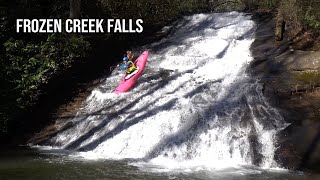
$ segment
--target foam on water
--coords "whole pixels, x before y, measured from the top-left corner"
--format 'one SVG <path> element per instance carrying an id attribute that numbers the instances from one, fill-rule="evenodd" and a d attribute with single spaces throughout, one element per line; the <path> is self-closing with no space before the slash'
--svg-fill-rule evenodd
<path id="1" fill-rule="evenodd" d="M 201 14 L 185 17 L 175 28 L 169 36 L 156 43 L 145 46 L 141 50 L 148 49 L 150 54 L 145 72 L 131 91 L 117 96 L 112 92 L 122 76 L 117 73 L 108 78 L 100 86 L 93 90 L 77 117 L 71 120 L 75 126 L 51 138 L 51 145 L 58 147 L 80 151 L 80 155 L 88 159 L 99 159 L 103 158 L 118 159 L 133 158 L 139 161 L 133 164 L 143 167 L 147 166 L 169 169 L 187 169 L 208 168 L 217 169 L 253 165 L 267 168 L 278 167 L 273 158 L 276 147 L 276 133 L 287 125 L 278 112 L 267 103 L 262 94 L 260 84 L 251 78 L 244 72 L 252 58 L 249 48 L 254 40 L 255 23 L 251 20 L 251 16 L 235 12 L 215 14 Z"/>

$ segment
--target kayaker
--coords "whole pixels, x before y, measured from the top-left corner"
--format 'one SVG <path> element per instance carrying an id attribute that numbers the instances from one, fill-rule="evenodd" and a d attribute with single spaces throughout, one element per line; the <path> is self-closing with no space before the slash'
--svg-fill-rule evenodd
<path id="1" fill-rule="evenodd" d="M 117 65 L 117 67 L 121 70 L 126 70 L 127 74 L 127 75 L 132 73 L 136 71 L 137 69 L 138 71 L 138 69 L 134 63 L 133 60 L 133 56 L 131 51 L 127 51 L 126 55 L 123 57 L 123 61 L 122 65 Z"/>

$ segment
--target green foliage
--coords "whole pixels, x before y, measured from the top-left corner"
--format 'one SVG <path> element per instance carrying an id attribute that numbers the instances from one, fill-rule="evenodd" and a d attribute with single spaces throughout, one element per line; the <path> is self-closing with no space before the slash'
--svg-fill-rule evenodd
<path id="1" fill-rule="evenodd" d="M 64 34 L 52 34 L 47 37 L 46 41 L 33 41 L 18 40 L 11 38 L 4 43 L 4 55 L 1 60 L 1 72 L 5 75 L 0 79 L 6 84 L 5 89 L 2 89 L 2 94 L 7 94 L 11 96 L 7 98 L 7 102 L 11 102 L 11 104 L 1 104 L 1 109 L 10 114 L 1 115 L 2 126 L 11 117 L 9 107 L 17 109 L 16 113 L 25 109 L 34 103 L 35 103 L 41 91 L 42 86 L 48 83 L 49 80 L 55 75 L 67 69 L 73 64 L 75 60 L 83 58 L 86 56 L 90 46 L 88 42 L 81 36 Z"/>
<path id="2" fill-rule="evenodd" d="M 274 10 L 278 5 L 280 1 L 281 0 L 241 0 L 242 4 L 244 5 L 245 9 L 252 10 L 260 10 L 265 11 Z"/>
<path id="3" fill-rule="evenodd" d="M 273 9 L 278 5 L 279 1 L 280 0 L 261 0 L 263 1 L 258 1 L 260 2 L 259 5 L 260 7 L 268 9 Z"/>
<path id="4" fill-rule="evenodd" d="M 314 33 L 319 34 L 320 32 L 320 2 L 315 0 L 306 1 L 302 0 L 282 0 L 279 7 L 279 11 L 282 15 L 283 16 L 286 23 L 289 28 L 289 32 L 292 36 L 296 34 L 303 29 L 314 32 Z"/>
<path id="5" fill-rule="evenodd" d="M 0 4 L 0 82 L 1 86 L 0 91 L 0 136 L 4 132 L 10 133 L 10 125 L 18 122 L 13 120 L 29 108 L 36 103 L 39 96 L 43 92 L 41 91 L 53 76 L 54 77 L 69 68 L 77 60 L 85 58 L 89 48 L 89 44 L 82 36 L 66 34 L 19 34 L 15 33 L 15 20 L 18 18 L 67 18 L 69 2 L 60 0 L 47 0 L 17 1 L 13 0 Z"/>
<path id="6" fill-rule="evenodd" d="M 299 18 L 301 19 L 303 25 L 305 25 L 307 29 L 309 29 L 318 34 L 320 33 L 320 10 L 319 12 L 320 6 L 320 2 L 318 1 L 312 1 L 305 2 L 301 0 L 300 0 L 299 5 L 301 7 L 301 16 L 303 16 Z"/>
<path id="7" fill-rule="evenodd" d="M 314 16 L 316 15 L 309 15 L 309 13 L 307 13 L 305 17 L 305 21 L 306 25 L 310 27 L 311 29 L 315 31 L 319 31 L 320 25 L 320 21 Z"/>
<path id="8" fill-rule="evenodd" d="M 146 0 L 137 0 L 133 1 L 123 0 L 116 1 L 112 0 L 100 0 L 99 2 L 102 6 L 104 11 L 112 18 L 122 18 L 133 19 L 142 18 L 145 23 L 154 25 L 159 24 L 163 24 L 178 17 L 182 15 L 191 13 L 196 12 L 212 10 L 210 9 L 216 4 L 211 1 L 205 0 L 183 0 L 185 1 L 177 0 L 152 0 L 154 1 Z"/>

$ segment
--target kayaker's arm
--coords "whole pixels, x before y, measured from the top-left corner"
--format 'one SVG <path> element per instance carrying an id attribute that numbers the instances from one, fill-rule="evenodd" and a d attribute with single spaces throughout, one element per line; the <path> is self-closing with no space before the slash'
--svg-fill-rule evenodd
<path id="1" fill-rule="evenodd" d="M 125 62 L 125 64 L 120 66 L 119 64 L 118 66 L 121 71 L 122 70 L 126 70 L 127 68 L 130 64 L 128 61 L 126 64 Z"/>

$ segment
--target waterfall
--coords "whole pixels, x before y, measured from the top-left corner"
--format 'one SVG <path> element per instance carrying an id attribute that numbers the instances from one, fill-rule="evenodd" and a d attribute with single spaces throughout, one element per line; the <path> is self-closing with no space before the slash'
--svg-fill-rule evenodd
<path id="1" fill-rule="evenodd" d="M 253 59 L 251 55 L 250 48 L 255 36 L 255 24 L 250 15 L 236 12 L 223 13 L 199 14 L 185 17 L 173 26 L 164 27 L 163 31 L 171 28 L 170 34 L 158 42 L 136 49 L 135 52 L 141 52 L 145 49 L 149 50 L 149 58 L 144 72 L 133 89 L 127 93 L 116 95 L 112 92 L 120 81 L 124 72 L 118 72 L 105 79 L 103 83 L 94 89 L 78 113 L 77 117 L 69 120 L 74 126 L 58 134 L 50 140 L 49 145 L 76 151 L 82 156 L 89 159 L 136 159 L 140 165 L 147 164 L 168 168 L 209 167 L 217 168 L 230 167 L 241 165 L 255 165 L 268 168 L 278 166 L 274 160 L 274 154 L 276 147 L 276 132 L 286 127 L 286 123 L 276 109 L 270 106 L 262 94 L 262 88 L 258 81 L 249 76 L 246 72 L 248 65 Z"/>

